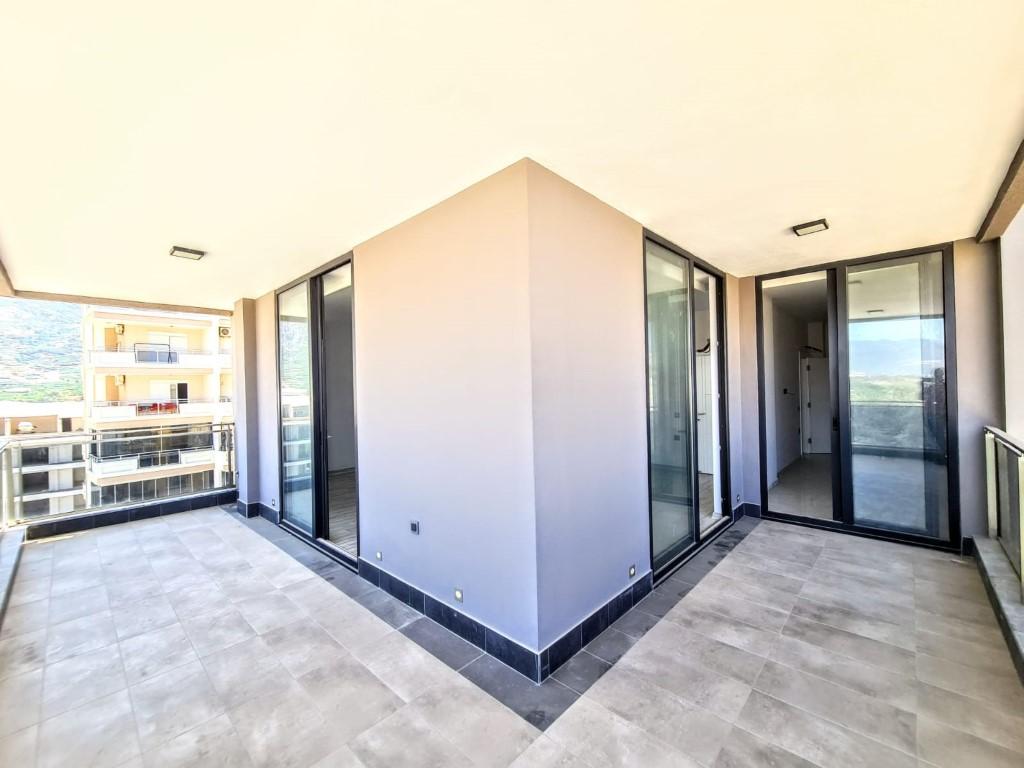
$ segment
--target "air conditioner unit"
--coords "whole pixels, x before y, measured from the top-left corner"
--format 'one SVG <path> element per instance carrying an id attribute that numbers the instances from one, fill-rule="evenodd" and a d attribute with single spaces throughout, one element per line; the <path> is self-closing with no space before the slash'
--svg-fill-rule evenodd
<path id="1" fill-rule="evenodd" d="M 227 338 L 231 336 L 231 328 L 226 326 L 219 326 L 218 331 L 219 337 L 223 338 Z"/>
<path id="2" fill-rule="evenodd" d="M 115 384 L 118 386 L 125 386 L 126 382 L 126 375 L 117 375 L 115 378 Z"/>
<path id="3" fill-rule="evenodd" d="M 125 331 L 125 325 L 120 323 L 115 325 L 115 333 L 118 335 L 123 335 Z"/>

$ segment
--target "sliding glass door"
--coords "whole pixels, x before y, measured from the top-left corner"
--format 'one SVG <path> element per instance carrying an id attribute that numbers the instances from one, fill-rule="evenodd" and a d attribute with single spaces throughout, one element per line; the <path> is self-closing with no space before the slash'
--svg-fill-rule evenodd
<path id="1" fill-rule="evenodd" d="M 353 281 L 351 261 L 306 279 L 277 293 L 280 392 L 281 482 L 281 523 L 347 559 L 355 560 L 358 555 L 358 499 L 354 389 Z"/>
<path id="2" fill-rule="evenodd" d="M 942 252 L 934 252 L 850 267 L 846 271 L 846 354 L 853 522 L 860 526 L 898 531 L 948 541 L 949 525 L 946 352 Z"/>
<path id="3" fill-rule="evenodd" d="M 651 547 L 654 572 L 664 572 L 700 542 L 700 538 L 724 519 L 730 519 L 723 473 L 723 428 L 721 388 L 724 377 L 721 352 L 722 307 L 720 278 L 694 266 L 692 258 L 651 239 L 645 241 L 647 376 Z"/>
<path id="4" fill-rule="evenodd" d="M 859 260 L 816 271 L 808 270 L 758 279 L 758 300 L 761 427 L 762 505 L 766 517 L 794 518 L 901 539 L 959 546 L 959 524 L 952 463 L 955 459 L 955 370 L 952 353 L 952 255 L 949 246 Z"/>
<path id="5" fill-rule="evenodd" d="M 309 294 L 308 284 L 304 282 L 278 294 L 278 328 L 281 459 L 281 513 L 284 520 L 308 534 L 313 533 L 313 489 L 311 351 Z"/>

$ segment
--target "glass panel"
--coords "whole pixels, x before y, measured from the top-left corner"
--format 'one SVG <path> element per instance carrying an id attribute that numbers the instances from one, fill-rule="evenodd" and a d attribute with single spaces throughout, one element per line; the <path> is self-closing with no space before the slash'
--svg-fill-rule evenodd
<path id="1" fill-rule="evenodd" d="M 690 379 L 690 323 L 688 262 L 684 258 L 648 240 L 645 253 L 646 278 L 648 365 L 649 439 L 653 557 L 656 570 L 692 544 L 694 540 L 692 441 L 692 405 Z"/>
<path id="2" fill-rule="evenodd" d="M 282 424 L 282 468 L 283 486 L 282 511 L 284 518 L 312 535 L 313 529 L 313 512 L 310 416 L 311 393 L 310 384 L 311 377 L 308 284 L 304 282 L 278 295 L 280 394 L 280 405 Z"/>
<path id="3" fill-rule="evenodd" d="M 847 274 L 848 350 L 854 520 L 857 524 L 948 539 L 946 400 L 942 253 L 932 253 L 851 267 Z"/>
<path id="4" fill-rule="evenodd" d="M 696 361 L 695 380 L 697 404 L 696 421 L 699 516 L 702 534 L 723 520 L 720 451 L 719 347 L 718 307 L 719 286 L 717 277 L 694 268 L 694 343 L 696 347 Z"/>
<path id="5" fill-rule="evenodd" d="M 829 296 L 827 271 L 817 271 L 768 280 L 762 283 L 762 332 L 763 336 L 766 476 L 768 488 L 768 509 L 773 512 L 827 520 L 834 520 L 832 452 L 832 398 L 830 376 L 829 322 L 828 317 Z"/>
<path id="6" fill-rule="evenodd" d="M 350 263 L 323 275 L 323 344 L 325 428 L 326 438 L 328 529 L 323 536 L 352 557 L 357 556 L 357 476 L 354 402 L 352 272 Z"/>

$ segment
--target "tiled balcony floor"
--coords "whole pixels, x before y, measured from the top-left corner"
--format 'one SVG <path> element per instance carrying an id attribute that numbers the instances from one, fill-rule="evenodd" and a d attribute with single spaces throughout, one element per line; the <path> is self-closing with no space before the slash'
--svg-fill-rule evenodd
<path id="1" fill-rule="evenodd" d="M 917 549 L 772 523 L 760 523 L 714 568 L 714 563 L 750 526 L 670 579 L 544 685 L 535 687 L 469 645 L 262 521 L 245 521 L 212 508 L 27 545 L 0 639 L 0 765 L 291 766 L 506 766 L 521 768 L 591 766 L 1024 766 L 1024 696 L 972 563 Z M 522 691 L 567 691 L 571 694 L 548 704 L 539 730 L 470 680 L 523 711 Z"/>

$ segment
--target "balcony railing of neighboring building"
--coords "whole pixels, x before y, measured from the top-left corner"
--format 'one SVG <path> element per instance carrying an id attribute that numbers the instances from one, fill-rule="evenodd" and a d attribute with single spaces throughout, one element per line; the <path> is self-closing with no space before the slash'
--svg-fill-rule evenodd
<path id="1" fill-rule="evenodd" d="M 160 343 L 137 342 L 131 345 L 95 348 L 88 351 L 88 360 L 91 365 L 102 367 L 124 367 L 172 365 L 183 368 L 201 368 L 226 367 L 230 365 L 230 353 L 217 349 L 191 348 L 172 348 L 170 344 Z"/>
<path id="2" fill-rule="evenodd" d="M 1022 576 L 1021 554 L 1024 547 L 1024 440 L 1013 437 L 994 427 L 985 427 L 985 436 L 988 498 L 988 524 L 990 537 L 999 542 L 1017 575 Z"/>
<path id="3" fill-rule="evenodd" d="M 221 396 L 217 398 L 161 398 L 95 401 L 92 406 L 92 417 L 99 419 L 117 419 L 171 415 L 200 416 L 213 415 L 228 416 L 232 415 L 231 398 L 227 396 Z"/>
<path id="4" fill-rule="evenodd" d="M 234 429 L 232 424 L 180 425 L 160 430 L 141 428 L 119 430 L 112 436 L 109 432 L 65 433 L 11 439 L 0 445 L 0 525 L 7 526 L 107 510 L 145 502 L 190 496 L 207 491 L 226 490 L 235 487 Z M 87 457 L 87 470 L 80 469 L 73 488 L 47 486 L 45 491 L 40 484 L 39 450 L 54 451 Z M 177 446 L 156 451 L 150 448 L 168 444 Z M 62 464 L 53 464 L 54 471 L 61 470 Z M 24 464 L 26 455 L 34 463 Z M 75 500 L 62 500 L 73 495 Z"/>

